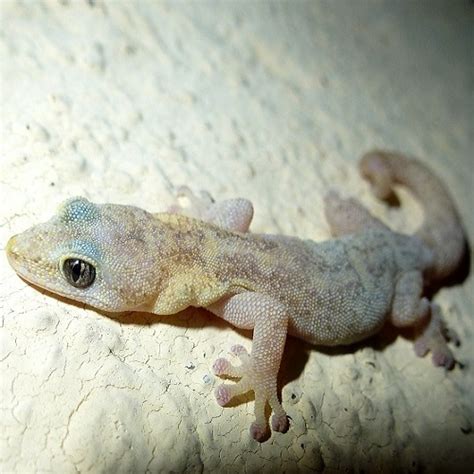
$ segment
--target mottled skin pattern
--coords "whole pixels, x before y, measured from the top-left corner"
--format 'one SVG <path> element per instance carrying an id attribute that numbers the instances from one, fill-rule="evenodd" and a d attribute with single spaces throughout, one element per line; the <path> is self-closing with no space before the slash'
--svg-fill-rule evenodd
<path id="1" fill-rule="evenodd" d="M 451 368 L 455 361 L 446 343 L 447 333 L 439 308 L 422 295 L 426 284 L 448 276 L 459 264 L 465 248 L 464 234 L 451 199 L 439 180 L 419 162 L 395 154 L 372 151 L 361 160 L 361 172 L 372 184 L 378 197 L 390 198 L 393 183 L 406 184 L 417 194 L 425 209 L 425 222 L 416 236 L 396 234 L 371 215 L 359 202 L 330 193 L 326 199 L 326 215 L 335 239 L 320 243 L 289 237 L 247 233 L 253 212 L 252 205 L 243 198 L 216 203 L 206 194 L 196 198 L 187 188 L 180 189 L 180 196 L 187 198 L 191 205 L 183 208 L 178 202 L 166 213 L 153 214 L 131 206 L 93 204 L 81 197 L 66 201 L 51 220 L 11 238 L 6 247 L 9 261 L 18 274 L 27 280 L 50 291 L 107 311 L 139 310 L 162 314 L 173 314 L 189 306 L 203 307 L 239 328 L 253 329 L 252 353 L 241 346 L 233 346 L 232 351 L 242 362 L 237 367 L 221 357 L 214 364 L 215 374 L 239 378 L 237 383 L 220 385 L 216 391 L 217 400 L 223 406 L 236 395 L 252 390 L 255 394 L 255 419 L 250 428 L 252 437 L 261 442 L 270 434 L 264 408 L 268 402 L 273 410 L 272 429 L 283 432 L 288 429 L 288 419 L 278 399 L 276 382 L 287 334 L 321 345 L 349 344 L 375 334 L 388 319 L 396 326 L 419 326 L 419 335 L 414 348 L 420 356 L 431 350 L 435 364 Z"/>

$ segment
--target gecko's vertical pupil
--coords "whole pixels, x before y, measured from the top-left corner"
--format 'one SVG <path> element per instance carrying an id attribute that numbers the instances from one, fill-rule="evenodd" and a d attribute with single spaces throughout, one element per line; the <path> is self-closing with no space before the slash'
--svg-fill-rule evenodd
<path id="1" fill-rule="evenodd" d="M 79 288 L 85 288 L 89 286 L 94 282 L 96 273 L 94 266 L 87 262 L 80 259 L 65 259 L 63 266 L 63 272 L 66 279 L 72 286 Z"/>
<path id="2" fill-rule="evenodd" d="M 71 265 L 71 275 L 74 282 L 76 282 L 79 280 L 81 272 L 81 263 L 79 260 L 75 260 Z"/>

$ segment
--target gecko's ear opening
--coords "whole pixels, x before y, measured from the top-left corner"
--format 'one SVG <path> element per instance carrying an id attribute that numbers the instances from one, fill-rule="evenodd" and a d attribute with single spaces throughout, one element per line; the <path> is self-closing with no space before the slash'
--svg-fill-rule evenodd
<path id="1" fill-rule="evenodd" d="M 58 210 L 58 214 L 62 222 L 75 222 L 79 221 L 84 222 L 90 222 L 96 219 L 98 215 L 98 207 L 83 197 L 74 197 L 67 200 L 60 205 Z"/>

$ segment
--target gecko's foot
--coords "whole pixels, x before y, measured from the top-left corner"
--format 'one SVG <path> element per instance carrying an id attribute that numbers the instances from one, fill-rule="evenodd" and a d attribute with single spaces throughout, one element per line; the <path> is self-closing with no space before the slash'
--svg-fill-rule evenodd
<path id="1" fill-rule="evenodd" d="M 199 195 L 196 195 L 188 186 L 179 186 L 176 190 L 174 202 L 169 206 L 168 211 L 169 213 L 183 214 L 188 216 L 202 219 L 202 217 L 206 215 L 207 210 L 213 205 L 215 201 L 209 193 L 205 191 L 200 191 Z"/>
<path id="2" fill-rule="evenodd" d="M 179 214 L 206 222 L 231 231 L 247 232 L 249 228 L 253 215 L 253 206 L 249 200 L 242 198 L 229 199 L 217 202 L 212 197 L 207 191 L 200 191 L 199 195 L 194 194 L 187 186 L 182 186 L 177 189 L 175 201 L 168 209 L 169 213 Z"/>
<path id="3" fill-rule="evenodd" d="M 279 401 L 277 395 L 276 380 L 272 377 L 258 371 L 251 356 L 243 346 L 239 345 L 235 345 L 231 349 L 232 354 L 238 357 L 241 362 L 241 366 L 234 366 L 226 358 L 220 358 L 216 360 L 213 366 L 214 373 L 219 376 L 235 378 L 241 379 L 235 384 L 223 384 L 218 387 L 215 392 L 217 402 L 222 406 L 226 405 L 232 398 L 250 391 L 254 391 L 255 395 L 255 419 L 250 428 L 250 434 L 257 441 L 261 442 L 267 439 L 270 433 L 265 411 L 266 404 L 269 403 L 274 413 L 272 420 L 272 430 L 286 433 L 289 427 L 288 418 Z"/>
<path id="4" fill-rule="evenodd" d="M 449 370 L 453 368 L 456 362 L 453 354 L 447 344 L 450 341 L 459 346 L 459 339 L 454 331 L 447 328 L 442 318 L 440 306 L 431 303 L 431 318 L 429 323 L 423 330 L 416 340 L 414 348 L 416 354 L 421 358 L 431 351 L 433 364 L 436 366 L 442 366 Z"/>

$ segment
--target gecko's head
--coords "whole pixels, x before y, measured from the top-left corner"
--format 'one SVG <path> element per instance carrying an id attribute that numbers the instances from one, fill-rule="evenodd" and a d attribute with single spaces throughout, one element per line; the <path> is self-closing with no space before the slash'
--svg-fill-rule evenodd
<path id="1" fill-rule="evenodd" d="M 83 198 L 74 198 L 63 203 L 54 217 L 47 222 L 33 227 L 13 237 L 8 241 L 6 249 L 9 262 L 16 272 L 27 281 L 47 290 L 106 311 L 123 311 L 136 309 L 150 298 L 152 286 L 156 287 L 156 267 L 149 251 L 150 241 L 147 229 L 150 224 L 150 214 L 140 209 L 131 206 L 109 205 L 96 205 Z"/>

